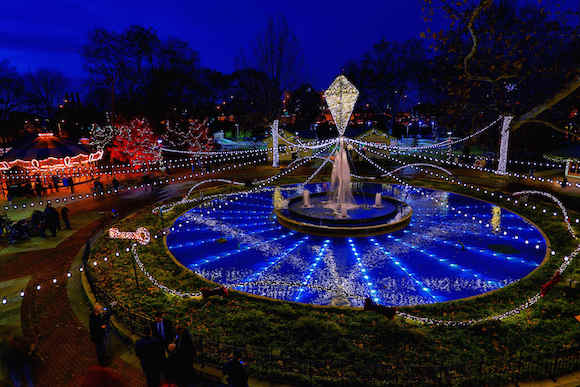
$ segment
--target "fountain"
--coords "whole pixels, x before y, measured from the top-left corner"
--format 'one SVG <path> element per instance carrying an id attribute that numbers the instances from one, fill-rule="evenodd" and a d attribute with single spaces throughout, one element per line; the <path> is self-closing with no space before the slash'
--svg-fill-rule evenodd
<path id="1" fill-rule="evenodd" d="M 346 152 L 344 148 L 344 140 L 341 136 L 339 140 L 339 149 L 336 155 L 331 175 L 331 183 L 329 195 L 329 199 L 324 205 L 324 207 L 332 210 L 337 217 L 342 218 L 348 217 L 347 211 L 358 207 L 354 200 L 352 192 L 350 169 Z"/>
<path id="2" fill-rule="evenodd" d="M 375 201 L 374 208 L 382 208 L 382 197 L 381 193 L 376 193 L 375 197 Z"/>
<path id="3" fill-rule="evenodd" d="M 310 200 L 310 191 L 306 189 L 303 192 L 303 208 L 311 208 L 312 206 Z"/>
<path id="4" fill-rule="evenodd" d="M 273 207 L 276 209 L 284 209 L 288 207 L 288 200 L 285 200 L 282 195 L 279 187 L 274 188 L 273 201 Z"/>
<path id="5" fill-rule="evenodd" d="M 410 221 L 412 210 L 406 203 L 380 194 L 374 196 L 367 191 L 353 192 L 350 167 L 347 152 L 348 139 L 344 135 L 359 93 L 355 87 L 344 76 L 340 75 L 334 80 L 329 89 L 325 91 L 324 96 L 332 115 L 339 135 L 336 141 L 337 149 L 333 154 L 334 158 L 329 190 L 325 192 L 312 193 L 305 188 L 303 194 L 289 199 L 286 208 L 280 207 L 275 210 L 278 220 L 282 225 L 298 231 L 327 236 L 346 235 L 350 236 L 375 235 L 396 230 L 406 226 Z"/>

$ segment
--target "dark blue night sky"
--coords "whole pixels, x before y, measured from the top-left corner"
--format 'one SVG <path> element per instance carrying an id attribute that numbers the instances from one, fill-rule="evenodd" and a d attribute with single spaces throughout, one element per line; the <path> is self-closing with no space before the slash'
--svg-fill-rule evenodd
<path id="1" fill-rule="evenodd" d="M 88 31 L 95 27 L 121 30 L 130 25 L 135 24 L 153 27 L 161 37 L 175 36 L 189 42 L 192 47 L 200 52 L 202 65 L 224 72 L 231 72 L 234 68 L 234 57 L 265 27 L 268 17 L 283 14 L 294 29 L 304 49 L 305 67 L 305 81 L 311 80 L 316 87 L 326 87 L 348 59 L 357 58 L 383 37 L 389 40 L 403 40 L 417 36 L 424 28 L 421 9 L 424 0 L 379 0 L 345 1 L 311 0 L 276 1 L 223 1 L 167 0 L 161 1 L 137 0 L 72 1 L 0 0 L 0 59 L 9 59 L 21 72 L 43 67 L 57 68 L 74 78 L 81 79 L 84 75 L 79 53 Z M 562 4 L 573 6 L 578 0 L 565 0 Z"/>

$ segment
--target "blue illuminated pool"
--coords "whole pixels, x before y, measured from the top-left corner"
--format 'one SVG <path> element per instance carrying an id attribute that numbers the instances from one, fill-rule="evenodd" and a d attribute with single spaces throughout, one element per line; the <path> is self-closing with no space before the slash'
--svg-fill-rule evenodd
<path id="1" fill-rule="evenodd" d="M 287 229 L 279 224 L 273 214 L 273 189 L 266 189 L 257 193 L 233 195 L 211 201 L 207 207 L 194 208 L 178 218 L 167 237 L 167 246 L 181 263 L 202 276 L 226 286 L 261 296 L 313 304 L 361 306 L 368 295 L 383 305 L 406 305 L 439 302 L 469 297 L 502 287 L 527 275 L 540 265 L 546 253 L 546 242 L 537 228 L 516 214 L 483 201 L 451 193 L 421 188 L 387 184 L 359 184 L 357 190 L 373 194 L 378 192 L 405 202 L 413 208 L 413 218 L 405 229 L 381 236 L 354 238 L 328 238 L 309 235 Z M 298 186 L 287 186 L 281 191 L 286 198 L 299 195 Z M 323 191 L 324 184 L 309 184 L 305 188 L 314 193 Z"/>

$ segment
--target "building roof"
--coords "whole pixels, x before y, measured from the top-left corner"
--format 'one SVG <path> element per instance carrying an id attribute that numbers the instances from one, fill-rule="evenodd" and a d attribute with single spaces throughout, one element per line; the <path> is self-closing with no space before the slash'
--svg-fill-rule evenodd
<path id="1" fill-rule="evenodd" d="M 55 158 L 73 157 L 82 154 L 90 155 L 91 151 L 83 145 L 77 143 L 73 141 L 55 136 L 50 133 L 40 133 L 42 134 L 27 137 L 22 140 L 15 143 L 11 150 L 5 154 L 4 159 L 8 161 L 18 160 L 24 160 L 29 161 L 34 159 L 39 160 L 43 160 L 50 157 Z"/>

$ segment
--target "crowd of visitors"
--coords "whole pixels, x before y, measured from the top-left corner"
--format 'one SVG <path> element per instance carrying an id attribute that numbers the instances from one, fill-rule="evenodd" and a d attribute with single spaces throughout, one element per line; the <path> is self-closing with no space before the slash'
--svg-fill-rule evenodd
<path id="1" fill-rule="evenodd" d="M 38 176 L 33 181 L 29 181 L 25 183 L 13 184 L 7 184 L 7 199 L 10 203 L 15 196 L 34 196 L 41 198 L 51 191 L 53 192 L 60 192 L 60 188 L 68 188 L 71 194 L 74 193 L 74 187 L 75 183 L 72 176 L 67 176 L 61 177 L 57 175 L 53 175 L 49 178 L 42 178 Z"/>

